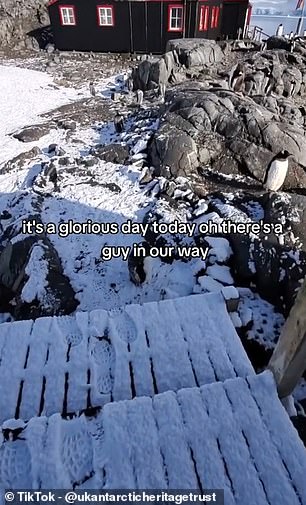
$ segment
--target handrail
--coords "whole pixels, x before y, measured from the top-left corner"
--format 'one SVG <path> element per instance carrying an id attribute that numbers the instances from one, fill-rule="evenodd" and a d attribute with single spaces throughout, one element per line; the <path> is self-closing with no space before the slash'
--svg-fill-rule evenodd
<path id="1" fill-rule="evenodd" d="M 250 38 L 252 40 L 256 40 L 261 41 L 262 36 L 264 36 L 268 38 L 270 37 L 270 35 L 264 32 L 262 28 L 256 25 L 254 26 L 250 26 L 250 25 L 246 27 L 246 31 L 245 36 L 246 38 Z"/>

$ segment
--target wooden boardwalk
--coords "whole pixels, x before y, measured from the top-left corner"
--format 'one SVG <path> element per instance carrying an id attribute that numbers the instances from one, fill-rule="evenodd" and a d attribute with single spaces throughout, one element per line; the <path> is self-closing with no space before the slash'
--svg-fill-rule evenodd
<path id="1" fill-rule="evenodd" d="M 175 391 L 188 387 L 194 387 L 236 377 L 245 377 L 254 373 L 230 319 L 221 294 L 209 294 L 151 303 L 127 306 L 123 309 L 112 312 L 97 310 L 90 313 L 77 313 L 76 317 L 41 318 L 35 321 L 24 321 L 0 325 L 0 422 L 14 417 L 28 420 L 32 417 L 57 413 L 65 415 L 94 406 L 100 406 L 111 401 L 130 399 L 136 396 L 150 396 L 170 390 Z"/>
<path id="2" fill-rule="evenodd" d="M 31 419 L 17 441 L 5 441 L 0 450 L 0 483 L 2 488 L 56 488 L 61 489 L 81 486 L 86 489 L 193 489 L 224 488 L 225 505 L 304 505 L 306 501 L 306 452 L 277 396 L 274 380 L 270 371 L 257 376 L 229 379 L 224 382 L 157 395 L 153 398 L 145 397 L 107 404 L 96 418 L 90 418 L 83 415 L 68 421 L 56 415 Z"/>

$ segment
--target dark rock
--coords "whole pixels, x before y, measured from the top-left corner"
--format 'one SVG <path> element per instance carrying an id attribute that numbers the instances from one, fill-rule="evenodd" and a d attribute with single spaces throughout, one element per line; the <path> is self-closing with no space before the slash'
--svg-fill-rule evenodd
<path id="1" fill-rule="evenodd" d="M 87 167 L 91 167 L 95 165 L 96 165 L 98 160 L 96 158 L 92 157 L 93 158 L 85 158 L 84 161 L 84 165 Z"/>
<path id="2" fill-rule="evenodd" d="M 50 154 L 56 152 L 56 151 L 58 147 L 58 145 L 54 143 L 52 144 L 50 144 L 48 148 L 48 153 Z"/>
<path id="3" fill-rule="evenodd" d="M 151 169 L 149 167 L 145 167 L 142 171 L 139 178 L 139 183 L 140 185 L 144 185 L 149 183 L 153 180 L 153 176 L 152 174 L 153 170 L 149 170 Z"/>
<path id="4" fill-rule="evenodd" d="M 197 167 L 210 164 L 214 170 L 229 175 L 249 175 L 261 183 L 265 180 L 266 171 L 271 160 L 281 150 L 288 150 L 292 155 L 289 164 L 289 170 L 284 185 L 285 190 L 297 190 L 306 189 L 306 145 L 304 141 L 304 131 L 301 125 L 301 110 L 295 125 L 284 119 L 279 110 L 277 118 L 263 106 L 257 104 L 250 98 L 237 95 L 230 90 L 218 89 L 203 90 L 198 82 L 192 88 L 181 85 L 168 92 L 170 103 L 169 108 L 159 129 L 154 135 L 148 146 L 149 159 L 157 170 L 157 175 L 172 176 L 196 174 Z"/>
<path id="5" fill-rule="evenodd" d="M 196 169 L 199 164 L 198 160 L 196 143 L 189 134 L 167 123 L 161 127 L 159 131 L 154 137 L 149 147 L 149 154 L 152 165 L 156 168 L 158 173 L 166 177 L 170 176 L 188 176 Z"/>
<path id="6" fill-rule="evenodd" d="M 102 186 L 108 189 L 112 192 L 116 193 L 120 193 L 121 191 L 121 189 L 117 184 L 113 183 L 104 183 L 106 184 L 102 184 Z"/>
<path id="7" fill-rule="evenodd" d="M 58 126 L 66 130 L 70 130 L 75 131 L 77 126 L 76 122 L 72 120 L 59 120 L 58 122 Z"/>
<path id="8" fill-rule="evenodd" d="M 20 131 L 20 132 L 13 134 L 13 137 L 18 140 L 22 142 L 31 142 L 36 141 L 38 140 L 49 132 L 49 127 L 46 125 L 39 125 L 37 126 L 27 127 Z"/>
<path id="9" fill-rule="evenodd" d="M 36 146 L 31 149 L 31 150 L 21 153 L 17 156 L 7 162 L 1 169 L 1 173 L 6 173 L 12 169 L 12 168 L 21 167 L 28 161 L 41 154 L 41 150 Z"/>
<path id="10" fill-rule="evenodd" d="M 14 293 L 11 289 L 4 285 L 0 284 L 0 308 L 1 312 L 10 312 L 10 302 L 14 297 Z"/>
<path id="11" fill-rule="evenodd" d="M 50 144 L 48 148 L 48 154 L 52 154 L 56 156 L 61 156 L 65 155 L 65 150 L 56 144 Z"/>
<path id="12" fill-rule="evenodd" d="M 2 0 L 0 4 L 1 9 L 0 28 L 0 43 L 1 47 L 7 46 L 18 48 L 34 47 L 27 34 L 32 35 L 37 29 L 50 24 L 47 7 L 45 1 L 41 0 L 36 1 L 32 0 L 29 0 L 26 5 L 22 2 L 16 2 L 12 0 Z"/>
<path id="13" fill-rule="evenodd" d="M 45 47 L 45 51 L 49 54 L 53 54 L 55 50 L 55 48 L 54 44 L 48 43 Z"/>
<path id="14" fill-rule="evenodd" d="M 24 237 L 20 236 L 20 240 L 12 242 L 12 238 L 19 235 L 19 224 L 14 224 L 6 229 L 5 237 L 2 239 L 8 240 L 2 249 L 0 257 L 0 282 L 2 293 L 5 293 L 6 303 L 14 296 L 15 304 L 10 306 L 10 311 L 15 319 L 29 319 L 43 316 L 68 314 L 74 311 L 78 304 L 75 298 L 69 279 L 64 275 L 59 257 L 54 247 L 48 238 L 43 234 Z M 27 267 L 32 261 L 32 255 L 37 251 L 36 247 L 40 247 L 40 251 L 43 255 L 42 260 L 47 266 L 46 281 L 44 292 L 37 294 L 33 293 L 34 299 L 25 301 L 22 294 L 24 287 L 28 280 L 28 276 L 26 272 Z M 35 219 L 38 224 L 40 221 L 38 216 L 29 216 L 29 220 Z"/>
<path id="15" fill-rule="evenodd" d="M 0 220 L 5 220 L 10 219 L 12 218 L 12 214 L 9 211 L 5 210 L 0 214 Z"/>
<path id="16" fill-rule="evenodd" d="M 263 201 L 265 216 L 264 218 L 265 222 L 274 223 L 281 223 L 283 226 L 285 241 L 285 245 L 292 246 L 297 246 L 301 245 L 302 249 L 306 252 L 306 196 L 297 194 L 281 194 L 273 193 L 271 194 L 266 194 Z M 275 238 L 274 242 L 277 242 L 277 238 Z"/>
<path id="17" fill-rule="evenodd" d="M 293 304 L 301 282 L 306 275 L 306 253 L 266 241 L 251 238 L 247 236 L 230 234 L 226 236 L 229 241 L 233 251 L 233 270 L 240 285 L 247 285 L 254 283 L 259 294 L 264 298 L 273 304 L 287 316 Z"/>
<path id="18" fill-rule="evenodd" d="M 291 417 L 291 420 L 294 426 L 298 432 L 299 436 L 303 443 L 306 449 L 306 417 L 301 415 L 299 415 L 297 416 Z"/>
<path id="19" fill-rule="evenodd" d="M 222 61 L 224 54 L 220 46 L 215 41 L 206 39 L 187 39 L 176 39 L 168 41 L 167 46 L 167 51 L 171 51 L 177 54 L 180 63 L 188 68 L 205 65 L 210 66 Z"/>
<path id="20" fill-rule="evenodd" d="M 290 49 L 290 41 L 289 41 L 283 37 L 274 36 L 267 38 L 267 49 L 270 50 L 277 49 L 281 49 L 289 51 Z"/>
<path id="21" fill-rule="evenodd" d="M 136 69 L 133 69 L 132 75 L 134 88 L 135 90 L 140 89 L 144 91 L 156 88 L 161 84 L 166 84 L 171 73 L 171 69 L 167 68 L 166 61 L 162 58 L 155 59 L 142 61 Z"/>
<path id="22" fill-rule="evenodd" d="M 100 146 L 96 146 L 91 150 L 91 154 L 104 161 L 109 162 L 121 164 L 125 164 L 129 157 L 129 149 L 126 147 L 119 144 L 110 144 L 105 146 L 101 145 Z"/>
<path id="23" fill-rule="evenodd" d="M 58 163 L 59 165 L 64 166 L 68 166 L 70 163 L 70 158 L 68 157 L 61 157 L 63 158 L 59 158 Z"/>

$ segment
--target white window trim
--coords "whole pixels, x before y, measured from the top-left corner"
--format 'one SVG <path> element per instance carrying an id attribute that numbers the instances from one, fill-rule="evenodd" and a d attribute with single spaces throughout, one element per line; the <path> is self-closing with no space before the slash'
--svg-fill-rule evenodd
<path id="1" fill-rule="evenodd" d="M 60 8 L 61 16 L 61 24 L 64 26 L 74 26 L 76 25 L 76 21 L 75 10 L 73 6 L 70 7 L 66 6 L 65 7 L 61 6 Z M 66 22 L 65 20 L 66 17 Z"/>
<path id="2" fill-rule="evenodd" d="M 171 32 L 181 32 L 183 29 L 183 6 L 169 6 L 169 22 L 168 31 Z M 173 20 L 177 20 L 176 21 L 180 20 L 180 27 L 172 27 L 172 24 Z M 179 11 L 181 14 L 173 16 L 173 11 Z"/>
<path id="3" fill-rule="evenodd" d="M 114 26 L 114 22 L 113 9 L 110 5 L 110 7 L 105 6 L 98 6 L 98 14 L 99 26 Z M 106 23 L 104 23 L 102 22 L 102 18 L 103 16 L 106 21 Z M 108 20 L 110 17 L 111 22 L 108 22 Z M 108 11 L 110 11 L 110 15 L 109 15 Z"/>

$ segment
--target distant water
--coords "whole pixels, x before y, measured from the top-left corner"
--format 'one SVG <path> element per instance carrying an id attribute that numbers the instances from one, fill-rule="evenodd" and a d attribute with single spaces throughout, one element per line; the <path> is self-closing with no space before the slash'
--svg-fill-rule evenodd
<path id="1" fill-rule="evenodd" d="M 295 34 L 299 17 L 275 16 L 253 15 L 251 18 L 250 26 L 257 26 L 262 28 L 263 32 L 270 36 L 275 35 L 278 25 L 282 23 L 284 27 L 284 34 L 289 34 L 292 30 Z M 306 19 L 304 19 L 301 31 L 301 35 L 303 34 L 303 30 L 306 29 Z"/>

